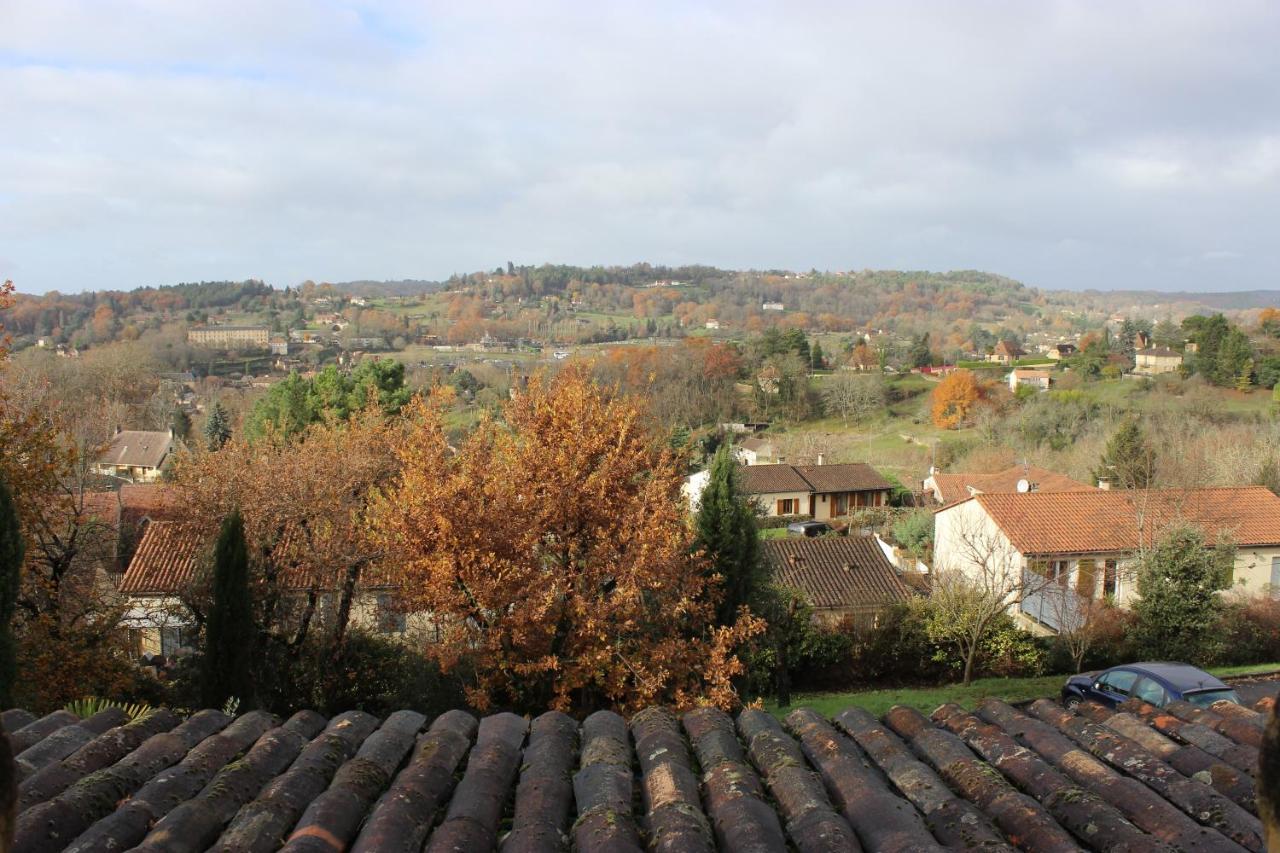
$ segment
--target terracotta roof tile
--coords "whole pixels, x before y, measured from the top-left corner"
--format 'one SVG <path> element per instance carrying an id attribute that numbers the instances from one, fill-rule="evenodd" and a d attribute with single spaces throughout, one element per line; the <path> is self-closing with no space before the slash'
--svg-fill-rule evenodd
<path id="1" fill-rule="evenodd" d="M 98 459 L 99 464 L 117 466 L 132 466 L 158 468 L 172 448 L 175 441 L 168 431 L 150 431 L 126 430 L 118 433 L 113 437 L 109 446 Z"/>
<path id="2" fill-rule="evenodd" d="M 892 485 L 872 467 L 865 463 L 844 463 L 840 464 L 799 466 L 787 464 L 741 466 L 743 491 L 749 494 L 763 494 L 792 492 L 817 493 L 846 492 L 891 489 Z"/>
<path id="3" fill-rule="evenodd" d="M 1089 491 L 1095 488 L 1059 473 L 1035 466 L 1016 465 L 998 472 L 988 473 L 935 473 L 932 478 L 941 494 L 942 503 L 949 504 L 971 497 L 974 492 L 989 493 L 1012 493 L 1017 491 L 1017 485 L 1020 480 L 1028 478 L 1037 492 Z"/>
<path id="4" fill-rule="evenodd" d="M 165 595 L 178 593 L 193 580 L 204 548 L 194 526 L 179 522 L 157 521 L 148 525 L 119 586 L 120 593 L 130 595 Z"/>
<path id="5" fill-rule="evenodd" d="M 762 494 L 792 492 L 810 492 L 810 485 L 796 470 L 794 466 L 785 464 L 744 466 L 740 467 L 743 492 L 750 494 Z"/>
<path id="6" fill-rule="evenodd" d="M 1097 490 L 995 494 L 981 494 L 974 497 L 1022 554 L 1035 555 L 1099 553 L 1133 551 L 1142 543 L 1158 539 L 1162 530 L 1175 523 L 1187 523 L 1201 529 L 1209 542 L 1216 542 L 1220 536 L 1238 546 L 1280 546 L 1280 498 L 1261 486 L 1179 490 Z"/>
<path id="7" fill-rule="evenodd" d="M 711 707 L 679 715 L 656 707 L 626 719 L 605 710 L 580 723 L 555 711 L 529 721 L 506 712 L 482 718 L 454 709 L 431 721 L 413 711 L 398 711 L 381 721 L 357 710 L 328 719 L 306 710 L 284 721 L 258 710 L 231 720 L 219 711 L 200 711 L 182 722 L 170 710 L 103 732 L 21 782 L 15 850 L 24 853 L 118 849 L 209 849 L 219 853 L 329 848 L 364 853 L 389 850 L 556 850 L 572 845 L 584 853 L 610 850 L 729 851 L 748 850 L 985 851 L 1171 850 L 1232 851 L 1266 849 L 1252 776 L 1258 761 L 1257 734 L 1265 718 L 1243 707 L 1157 709 L 1131 702 L 1113 710 L 1087 703 L 1075 711 L 1043 699 L 1020 708 L 989 698 L 973 711 L 945 704 L 930 717 L 897 705 L 881 719 L 855 707 L 828 717 L 803 707 L 780 721 L 757 709 L 733 717 Z M 35 755 L 56 755 L 76 721 L 35 719 L 11 735 Z M 30 714 L 5 713 L 8 720 L 30 719 Z"/>
<path id="8" fill-rule="evenodd" d="M 873 536 L 828 536 L 817 538 L 795 538 L 768 540 L 762 543 L 764 553 L 781 583 L 801 590 L 815 608 L 877 608 L 911 599 L 913 591 L 902 581 Z"/>

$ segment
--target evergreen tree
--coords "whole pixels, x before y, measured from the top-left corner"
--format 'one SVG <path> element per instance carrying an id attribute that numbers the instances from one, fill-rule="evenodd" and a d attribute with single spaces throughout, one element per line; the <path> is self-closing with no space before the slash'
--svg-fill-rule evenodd
<path id="1" fill-rule="evenodd" d="M 739 605 L 752 605 L 759 609 L 768 587 L 768 571 L 761 553 L 753 511 L 748 498 L 739 491 L 738 466 L 730 447 L 726 445 L 718 449 L 711 462 L 708 482 L 702 494 L 695 524 L 697 540 L 710 562 L 709 571 L 722 577 L 723 596 L 717 611 L 717 624 L 732 624 Z"/>
<path id="2" fill-rule="evenodd" d="M 219 450 L 231 437 L 230 419 L 220 401 L 215 401 L 204 426 L 204 434 L 209 451 Z"/>
<path id="3" fill-rule="evenodd" d="M 241 515 L 237 509 L 224 520 L 214 551 L 213 599 L 207 621 L 202 675 L 203 702 L 206 707 L 220 707 L 229 697 L 239 698 L 242 707 L 250 707 L 254 691 L 251 673 L 252 656 L 256 646 L 256 633 L 250 600 L 248 551 Z"/>
<path id="4" fill-rule="evenodd" d="M 909 350 L 908 357 L 911 367 L 916 368 L 928 367 L 932 362 L 930 336 L 927 332 L 922 335 L 913 339 Z"/>
<path id="5" fill-rule="evenodd" d="M 181 408 L 175 408 L 170 419 L 170 426 L 173 430 L 175 437 L 184 441 L 189 437 L 191 426 L 191 419 L 188 413 Z"/>
<path id="6" fill-rule="evenodd" d="M 1153 480 L 1155 463 L 1155 453 L 1136 418 L 1131 417 L 1125 420 L 1111 437 L 1099 465 L 1093 474 L 1097 480 L 1106 480 L 1121 488 L 1132 489 L 1147 489 Z"/>
<path id="7" fill-rule="evenodd" d="M 13 689 L 16 682 L 16 651 L 12 625 L 19 588 L 21 566 L 24 554 L 24 546 L 12 494 L 4 480 L 0 478 L 0 708 L 11 708 L 14 702 Z"/>
<path id="8" fill-rule="evenodd" d="M 1214 658 L 1220 644 L 1219 621 L 1222 604 L 1217 592 L 1229 586 L 1230 569 L 1234 562 L 1234 550 L 1227 548 L 1208 548 L 1200 532 L 1193 527 L 1171 529 L 1155 547 L 1141 558 L 1137 575 L 1137 590 L 1140 598 L 1132 608 L 1136 618 L 1133 636 L 1140 655 L 1148 659 L 1185 661 L 1202 664 Z"/>
<path id="9" fill-rule="evenodd" d="M 815 340 L 810 349 L 811 365 L 812 369 L 822 369 L 825 365 L 825 355 L 819 341 Z"/>

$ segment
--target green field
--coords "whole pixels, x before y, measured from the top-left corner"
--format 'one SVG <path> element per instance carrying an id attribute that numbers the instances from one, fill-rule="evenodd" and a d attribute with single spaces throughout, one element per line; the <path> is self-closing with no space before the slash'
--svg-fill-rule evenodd
<path id="1" fill-rule="evenodd" d="M 977 679 L 968 686 L 958 684 L 929 688 L 882 689 L 840 693 L 820 693 L 795 696 L 790 707 L 780 708 L 773 703 L 766 706 L 770 712 L 780 717 L 799 707 L 809 707 L 828 717 L 850 707 L 860 707 L 880 717 L 895 705 L 912 707 L 927 715 L 941 705 L 952 702 L 971 709 L 990 697 L 1013 703 L 1045 697 L 1057 697 L 1067 675 L 1054 675 L 1034 678 L 1009 679 L 999 678 Z M 1209 672 L 1221 678 L 1271 672 L 1280 670 L 1280 663 L 1266 663 L 1246 666 L 1208 668 Z"/>

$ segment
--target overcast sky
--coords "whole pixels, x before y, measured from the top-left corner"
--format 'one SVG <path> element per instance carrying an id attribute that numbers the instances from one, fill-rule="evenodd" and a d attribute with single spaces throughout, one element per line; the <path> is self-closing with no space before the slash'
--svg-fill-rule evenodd
<path id="1" fill-rule="evenodd" d="M 0 274 L 30 292 L 258 277 L 278 286 L 314 279 L 427 278 L 515 263 L 708 263 L 732 268 L 989 270 L 1046 288 L 1280 289 L 1280 3 L 1242 2 L 805 2 L 345 2 L 317 0 L 0 0 Z"/>

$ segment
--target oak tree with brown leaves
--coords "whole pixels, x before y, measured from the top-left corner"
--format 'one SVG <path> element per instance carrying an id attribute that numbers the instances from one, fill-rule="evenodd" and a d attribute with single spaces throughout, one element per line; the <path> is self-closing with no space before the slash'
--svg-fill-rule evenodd
<path id="1" fill-rule="evenodd" d="M 763 629 L 763 622 L 744 611 L 733 626 L 714 627 L 717 581 L 704 575 L 680 497 L 682 466 L 657 438 L 637 401 L 603 391 L 578 367 L 551 377 L 535 378 L 497 420 L 486 420 L 453 452 L 437 410 L 427 400 L 416 403 L 413 430 L 401 436 L 395 450 L 401 471 L 375 513 L 376 527 L 402 587 L 406 608 L 432 613 L 441 637 L 424 648 L 445 668 L 470 667 L 475 680 L 468 697 L 477 707 L 582 709 L 610 705 L 630 711 L 653 702 L 734 704 L 731 680 L 743 670 L 732 650 Z"/>

